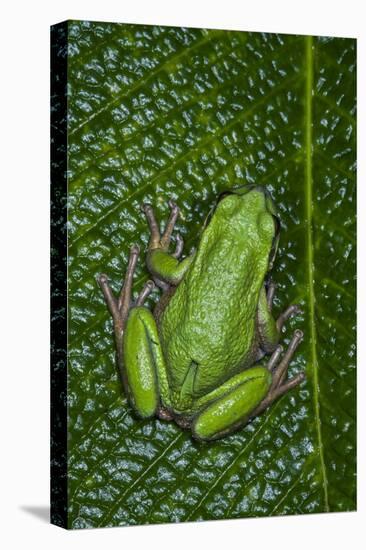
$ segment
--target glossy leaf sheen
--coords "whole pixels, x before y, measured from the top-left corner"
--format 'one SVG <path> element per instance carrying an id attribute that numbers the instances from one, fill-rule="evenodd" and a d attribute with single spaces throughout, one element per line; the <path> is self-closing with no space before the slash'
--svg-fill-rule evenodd
<path id="1" fill-rule="evenodd" d="M 349 510 L 355 509 L 355 40 L 344 39 L 82 22 L 69 22 L 69 424 L 69 526 L 73 528 Z M 136 242 L 145 250 L 149 232 L 139 206 L 144 200 L 153 203 L 161 220 L 168 215 L 167 199 L 172 196 L 183 210 L 178 226 L 185 239 L 185 252 L 197 243 L 199 231 L 219 192 L 233 185 L 248 182 L 266 184 L 280 210 L 282 225 L 279 251 L 272 274 L 278 285 L 275 314 L 291 303 L 301 303 L 304 314 L 291 322 L 283 335 L 286 343 L 296 326 L 305 332 L 304 341 L 290 367 L 290 376 L 306 368 L 307 380 L 240 432 L 212 444 L 200 444 L 173 423 L 137 420 L 126 402 L 115 366 L 112 323 L 96 281 L 97 274 L 106 271 L 116 292 L 126 269 L 129 247 Z M 136 292 L 140 290 L 147 276 L 142 253 L 133 285 Z"/>

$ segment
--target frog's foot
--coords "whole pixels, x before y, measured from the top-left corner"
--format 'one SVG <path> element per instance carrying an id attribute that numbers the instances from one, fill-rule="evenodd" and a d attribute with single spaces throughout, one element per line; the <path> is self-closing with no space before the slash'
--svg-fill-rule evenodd
<path id="1" fill-rule="evenodd" d="M 300 373 L 288 380 L 286 378 L 289 364 L 298 346 L 303 338 L 303 333 L 299 330 L 295 330 L 294 334 L 286 351 L 281 360 L 280 359 L 284 348 L 280 345 L 276 348 L 269 360 L 267 368 L 272 374 L 272 383 L 266 396 L 263 400 L 253 412 L 250 416 L 254 417 L 260 414 L 276 400 L 281 396 L 302 382 L 305 378 L 305 372 Z"/>
<path id="2" fill-rule="evenodd" d="M 153 208 L 150 204 L 143 204 L 142 208 L 145 214 L 150 230 L 151 236 L 150 234 L 149 250 L 160 249 L 167 252 L 171 241 L 172 233 L 179 215 L 179 208 L 171 199 L 168 204 L 170 208 L 170 215 L 162 234 L 160 233 L 159 226 L 156 220 Z M 176 241 L 176 249 L 172 256 L 177 259 L 179 258 L 183 250 L 183 240 L 181 236 L 177 234 Z"/>
<path id="3" fill-rule="evenodd" d="M 141 306 L 144 302 L 155 286 L 153 281 L 148 280 L 137 298 L 135 304 L 132 303 L 132 283 L 138 257 L 139 253 L 139 246 L 133 245 L 130 251 L 130 255 L 125 278 L 119 296 L 115 297 L 109 283 L 107 275 L 103 274 L 99 274 L 98 281 L 99 285 L 102 291 L 109 310 L 112 316 L 117 339 L 122 338 L 123 333 L 130 309 L 132 305 Z"/>

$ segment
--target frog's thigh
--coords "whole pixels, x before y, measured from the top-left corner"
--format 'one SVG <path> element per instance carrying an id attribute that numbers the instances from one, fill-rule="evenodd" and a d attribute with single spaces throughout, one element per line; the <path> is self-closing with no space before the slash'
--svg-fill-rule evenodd
<path id="1" fill-rule="evenodd" d="M 237 384 L 227 392 L 209 405 L 196 417 L 193 423 L 192 428 L 193 435 L 198 439 L 203 440 L 210 440 L 218 438 L 246 424 L 249 418 L 251 413 L 265 397 L 271 385 L 271 374 L 265 367 L 254 367 L 243 372 L 235 376 Z"/>
<path id="2" fill-rule="evenodd" d="M 135 307 L 131 311 L 127 321 L 123 342 L 124 366 L 126 378 L 128 395 L 132 405 L 141 418 L 151 417 L 156 413 L 159 402 L 159 397 L 168 391 L 165 363 L 159 339 L 156 323 L 151 312 L 146 307 Z"/>

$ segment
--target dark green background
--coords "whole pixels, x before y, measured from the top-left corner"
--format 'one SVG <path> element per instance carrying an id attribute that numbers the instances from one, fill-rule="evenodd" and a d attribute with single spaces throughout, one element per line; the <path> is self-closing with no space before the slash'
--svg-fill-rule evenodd
<path id="1" fill-rule="evenodd" d="M 68 377 L 68 425 L 69 527 L 74 528 L 351 510 L 355 509 L 355 72 L 355 40 L 345 39 L 85 22 L 68 22 L 68 202 L 69 352 Z M 136 420 L 124 397 L 115 365 L 112 323 L 95 279 L 100 271 L 108 274 L 116 292 L 124 275 L 131 243 L 145 248 L 149 234 L 139 206 L 145 200 L 154 204 L 160 220 L 168 215 L 167 199 L 172 197 L 183 210 L 178 226 L 185 239 L 186 251 L 196 243 L 204 219 L 221 189 L 247 182 L 267 184 L 280 211 L 283 227 L 273 277 L 278 284 L 275 314 L 291 303 L 301 303 L 304 314 L 288 324 L 283 340 L 287 343 L 295 326 L 302 329 L 306 337 L 290 367 L 290 376 L 306 368 L 307 382 L 283 398 L 243 430 L 216 443 L 200 444 L 173 423 Z M 148 277 L 141 254 L 134 287 L 137 292 Z"/>

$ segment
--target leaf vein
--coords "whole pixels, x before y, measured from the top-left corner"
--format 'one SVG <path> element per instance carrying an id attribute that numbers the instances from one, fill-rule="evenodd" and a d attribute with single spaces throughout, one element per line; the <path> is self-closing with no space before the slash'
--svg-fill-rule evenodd
<path id="1" fill-rule="evenodd" d="M 113 105 L 124 98 L 128 97 L 129 95 L 148 82 L 160 72 L 164 70 L 167 65 L 179 59 L 206 43 L 210 42 L 213 37 L 220 33 L 220 31 L 210 31 L 201 39 L 190 46 L 188 46 L 177 52 L 165 59 L 163 63 L 150 72 L 148 72 L 146 76 L 139 80 L 127 90 L 125 90 L 114 98 L 106 103 L 103 107 L 96 111 L 76 127 L 68 133 L 70 137 L 86 125 L 109 109 Z"/>

